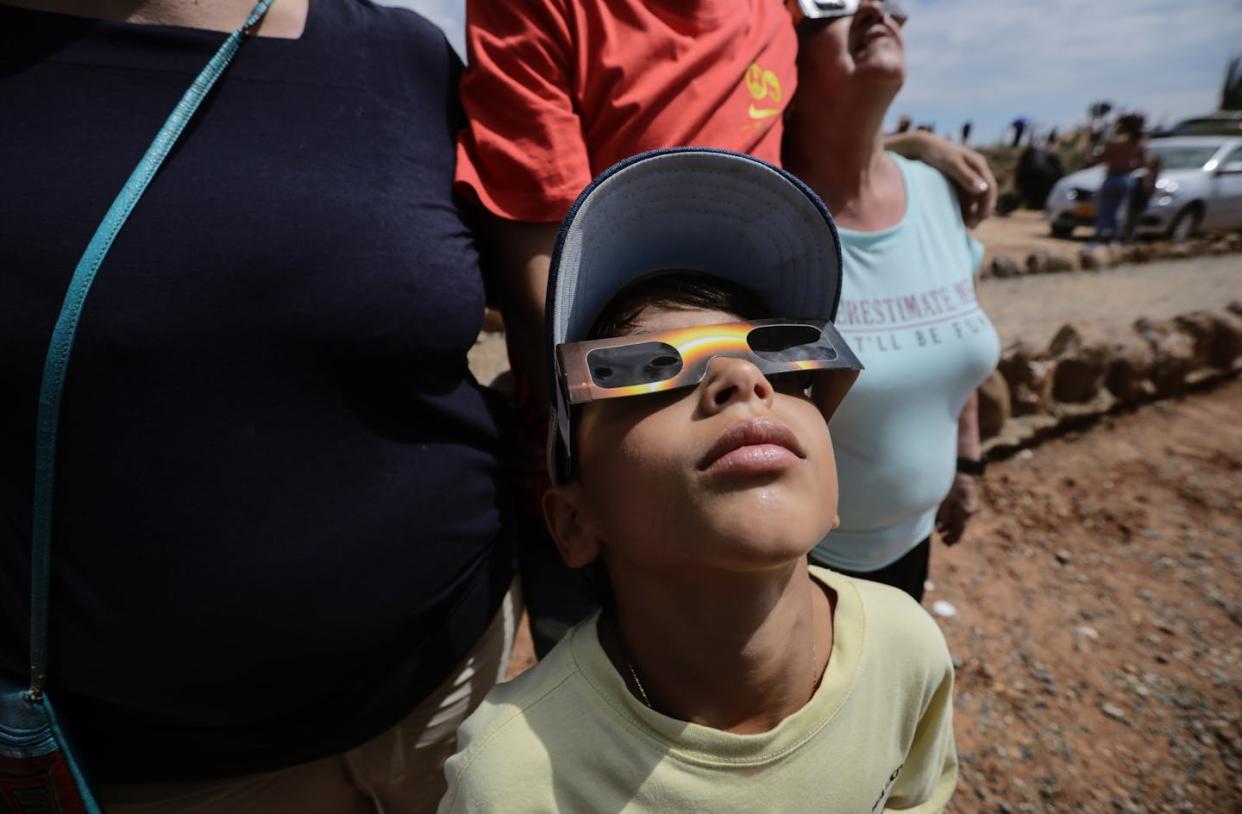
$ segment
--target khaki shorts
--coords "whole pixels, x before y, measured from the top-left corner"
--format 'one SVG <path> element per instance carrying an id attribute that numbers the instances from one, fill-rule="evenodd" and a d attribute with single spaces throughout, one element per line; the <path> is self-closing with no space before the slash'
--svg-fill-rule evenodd
<path id="1" fill-rule="evenodd" d="M 225 780 L 197 783 L 109 785 L 100 789 L 107 814 L 266 814 L 270 812 L 297 812 L 301 814 L 426 814 L 434 812 L 446 788 L 442 765 L 455 749 L 457 728 L 497 682 L 505 679 L 521 607 L 516 581 L 498 613 L 473 649 L 439 688 L 393 728 L 348 752 L 278 771 Z"/>

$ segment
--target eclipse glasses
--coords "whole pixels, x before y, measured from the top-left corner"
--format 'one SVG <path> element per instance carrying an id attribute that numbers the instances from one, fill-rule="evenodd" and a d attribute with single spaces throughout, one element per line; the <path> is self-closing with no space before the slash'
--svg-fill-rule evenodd
<path id="1" fill-rule="evenodd" d="M 828 21 L 856 14 L 863 0 L 789 0 L 788 4 L 794 15 L 795 26 L 805 21 Z M 884 14 L 892 17 L 901 25 L 909 16 L 896 0 L 881 0 L 880 9 Z"/>
<path id="2" fill-rule="evenodd" d="M 659 332 L 560 344 L 556 349 L 560 385 L 569 406 L 600 400 L 649 394 L 696 386 L 704 379 L 711 360 L 718 357 L 742 358 L 754 364 L 765 376 L 806 371 L 860 371 L 864 367 L 833 326 L 827 320 L 807 321 L 773 319 L 690 327 Z"/>

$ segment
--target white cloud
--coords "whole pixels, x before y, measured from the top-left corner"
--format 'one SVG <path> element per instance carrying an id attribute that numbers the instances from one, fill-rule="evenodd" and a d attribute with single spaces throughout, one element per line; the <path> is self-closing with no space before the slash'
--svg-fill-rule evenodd
<path id="1" fill-rule="evenodd" d="M 461 57 L 465 59 L 465 19 L 464 0 L 376 0 L 382 5 L 405 7 L 416 11 L 441 28 L 451 44 Z M 507 0 L 491 0 L 495 2 L 507 2 Z"/>
<path id="2" fill-rule="evenodd" d="M 891 109 L 893 116 L 907 111 L 918 121 L 936 120 L 941 130 L 955 130 L 963 119 L 974 119 L 976 139 L 991 140 L 1018 115 L 1028 115 L 1044 126 L 1063 126 L 1082 120 L 1089 103 L 1105 98 L 1120 107 L 1145 111 L 1153 120 L 1178 118 L 1215 109 L 1229 53 L 1242 51 L 1242 0 L 1093 0 L 1043 0 L 1034 3 L 1023 0 L 903 0 L 911 15 L 904 31 L 908 54 L 908 82 Z"/>

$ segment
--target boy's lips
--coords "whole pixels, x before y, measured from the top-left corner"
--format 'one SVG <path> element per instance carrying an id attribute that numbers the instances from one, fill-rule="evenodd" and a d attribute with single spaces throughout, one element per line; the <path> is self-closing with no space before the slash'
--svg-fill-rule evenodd
<path id="1" fill-rule="evenodd" d="M 782 470 L 806 458 L 805 453 L 794 434 L 783 424 L 770 418 L 755 418 L 737 422 L 724 431 L 698 463 L 699 471 L 706 473 L 736 472 L 746 474 L 757 474 Z"/>

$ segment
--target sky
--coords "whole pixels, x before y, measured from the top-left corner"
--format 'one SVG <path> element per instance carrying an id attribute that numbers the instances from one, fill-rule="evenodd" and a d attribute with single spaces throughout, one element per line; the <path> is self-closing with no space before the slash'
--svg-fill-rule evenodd
<path id="1" fill-rule="evenodd" d="M 1217 107 L 1225 69 L 1231 55 L 1242 55 L 1242 0 L 929 0 L 900 0 L 910 15 L 904 31 L 907 53 L 907 83 L 890 108 L 890 129 L 901 114 L 909 114 L 916 123 L 934 123 L 938 132 L 956 133 L 962 122 L 972 120 L 974 143 L 998 141 L 1016 116 L 1029 117 L 1040 129 L 1071 126 L 1085 119 L 1087 107 L 1096 100 L 1108 100 L 1119 108 L 1146 111 L 1152 124 L 1209 112 Z M 460 54 L 464 52 L 464 0 L 380 0 L 415 9 L 441 27 Z"/>

